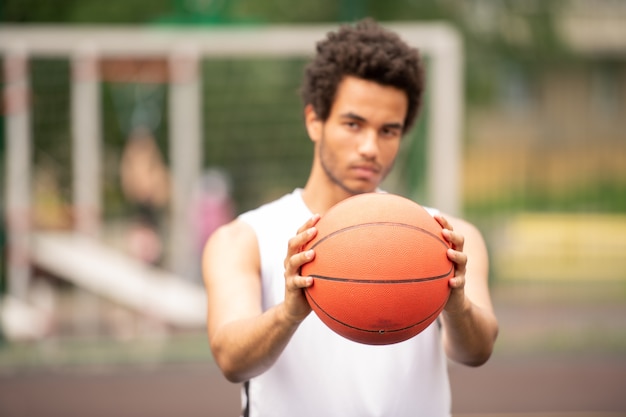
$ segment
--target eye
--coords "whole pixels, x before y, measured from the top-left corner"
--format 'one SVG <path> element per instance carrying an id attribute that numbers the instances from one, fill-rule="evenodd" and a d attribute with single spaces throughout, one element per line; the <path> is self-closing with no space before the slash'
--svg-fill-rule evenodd
<path id="1" fill-rule="evenodd" d="M 400 136 L 401 134 L 401 130 L 397 128 L 393 127 L 392 128 L 386 127 L 381 130 L 381 136 L 385 138 L 395 138 Z"/>
<path id="2" fill-rule="evenodd" d="M 344 124 L 348 129 L 353 130 L 358 130 L 360 127 L 359 123 L 355 121 L 346 121 Z"/>

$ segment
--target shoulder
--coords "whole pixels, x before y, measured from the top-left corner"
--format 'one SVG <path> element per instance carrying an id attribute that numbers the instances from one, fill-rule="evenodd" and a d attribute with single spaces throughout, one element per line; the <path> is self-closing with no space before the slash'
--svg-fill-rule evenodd
<path id="1" fill-rule="evenodd" d="M 231 222 L 218 228 L 211 236 L 206 243 L 203 253 L 202 259 L 205 272 L 211 272 L 220 265 L 226 265 L 231 268 L 257 269 L 259 264 L 258 247 L 258 243 L 255 232 L 250 225 L 238 219 L 236 219 Z"/>
<path id="2" fill-rule="evenodd" d="M 219 248 L 227 251 L 235 248 L 256 247 L 256 236 L 252 227 L 247 223 L 238 218 L 216 229 L 207 242 L 205 252 L 220 251 Z"/>
<path id="3" fill-rule="evenodd" d="M 244 288 L 256 281 L 260 270 L 260 260 L 257 240 L 253 228 L 236 218 L 235 220 L 217 229 L 208 240 L 205 246 L 202 257 L 202 264 L 203 278 L 207 292 L 216 288 L 230 288 L 239 285 Z"/>
<path id="4" fill-rule="evenodd" d="M 241 214 L 234 220 L 218 228 L 208 240 L 204 250 L 204 258 L 218 259 L 221 263 L 226 259 L 236 257 L 249 259 L 252 255 L 258 259 L 259 249 L 268 236 L 275 236 L 278 228 L 282 224 L 281 220 L 294 199 L 290 193 L 278 199 Z"/>

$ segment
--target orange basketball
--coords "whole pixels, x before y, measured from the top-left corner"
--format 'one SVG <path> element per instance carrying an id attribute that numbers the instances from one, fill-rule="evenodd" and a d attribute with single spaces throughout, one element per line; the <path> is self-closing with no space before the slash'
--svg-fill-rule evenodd
<path id="1" fill-rule="evenodd" d="M 321 320 L 335 332 L 353 341 L 374 345 L 392 344 L 406 340 L 420 333 L 434 321 L 442 310 L 450 294 L 448 280 L 454 275 L 454 267 L 445 254 L 449 246 L 442 234 L 442 227 L 424 208 L 408 199 L 393 194 L 369 193 L 348 198 L 332 207 L 317 223 L 318 234 L 305 248 L 314 248 L 316 255 L 314 260 L 302 266 L 301 275 L 314 277 L 313 285 L 304 291 L 310 305 Z"/>

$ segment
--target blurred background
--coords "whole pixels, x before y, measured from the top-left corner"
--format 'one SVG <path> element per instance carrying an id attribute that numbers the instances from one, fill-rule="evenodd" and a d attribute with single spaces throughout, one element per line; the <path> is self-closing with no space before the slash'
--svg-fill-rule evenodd
<path id="1" fill-rule="evenodd" d="M 250 209 L 304 184 L 310 168 L 311 146 L 304 130 L 298 89 L 308 54 L 279 52 L 254 54 L 255 45 L 240 46 L 241 53 L 226 50 L 236 35 L 265 28 L 333 26 L 371 15 L 385 24 L 442 25 L 460 40 L 461 83 L 458 169 L 451 169 L 457 202 L 450 208 L 476 224 L 486 236 L 492 266 L 490 286 L 502 329 L 493 359 L 481 369 L 451 368 L 455 415 L 626 416 L 626 135 L 626 2 L 619 0 L 498 1 L 494 0 L 326 0 L 291 2 L 279 0 L 130 0 L 126 2 L 86 0 L 3 0 L 0 4 L 3 103 L 0 124 L 0 173 L 0 416 L 71 415 L 238 415 L 238 387 L 224 382 L 213 365 L 204 329 L 204 299 L 199 266 L 201 245 L 217 226 Z M 428 205 L 434 198 L 427 162 L 433 97 L 428 97 L 423 116 L 410 136 L 387 188 Z M 131 43 L 129 33 L 158 34 L 166 54 L 151 43 L 124 46 L 125 53 L 98 56 L 100 46 L 92 40 L 67 38 L 65 30 L 94 30 L 112 43 Z M 192 43 L 217 32 L 216 53 L 206 55 Z M 38 49 L 29 44 L 30 34 L 49 41 Z M 302 47 L 313 53 L 314 40 Z M 424 54 L 431 70 L 434 57 Z"/>

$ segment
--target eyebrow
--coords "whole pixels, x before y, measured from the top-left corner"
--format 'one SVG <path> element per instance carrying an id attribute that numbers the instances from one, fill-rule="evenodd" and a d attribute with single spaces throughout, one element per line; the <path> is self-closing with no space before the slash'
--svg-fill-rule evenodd
<path id="1" fill-rule="evenodd" d="M 346 112 L 348 113 L 341 114 L 340 117 L 355 120 L 362 122 L 366 122 L 367 120 L 363 117 L 354 113 L 350 112 Z M 387 128 L 403 130 L 403 124 L 401 123 L 388 123 L 383 125 L 383 127 Z"/>

